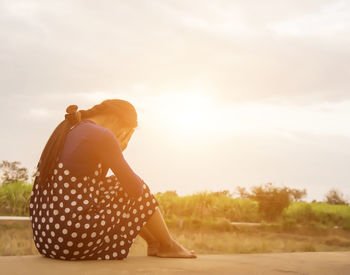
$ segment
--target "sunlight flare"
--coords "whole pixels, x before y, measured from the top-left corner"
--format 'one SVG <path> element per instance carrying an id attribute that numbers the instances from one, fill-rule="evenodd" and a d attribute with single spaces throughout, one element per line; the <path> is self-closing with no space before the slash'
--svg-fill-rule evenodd
<path id="1" fill-rule="evenodd" d="M 163 124 L 171 129 L 179 135 L 194 136 L 207 131 L 214 119 L 213 110 L 213 103 L 211 99 L 204 94 L 198 93 L 168 93 L 159 97 L 158 104 L 155 115 L 160 119 Z"/>

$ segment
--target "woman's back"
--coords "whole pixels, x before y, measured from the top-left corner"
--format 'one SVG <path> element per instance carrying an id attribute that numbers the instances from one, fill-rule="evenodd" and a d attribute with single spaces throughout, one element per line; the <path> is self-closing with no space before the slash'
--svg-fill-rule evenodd
<path id="1" fill-rule="evenodd" d="M 65 167 L 69 169 L 73 174 L 79 175 L 83 170 L 85 175 L 88 173 L 94 174 L 94 169 L 99 163 L 107 161 L 108 157 L 106 147 L 104 142 L 109 134 L 107 129 L 96 124 L 89 120 L 82 121 L 68 132 L 60 157 L 59 162 L 63 163 Z"/>

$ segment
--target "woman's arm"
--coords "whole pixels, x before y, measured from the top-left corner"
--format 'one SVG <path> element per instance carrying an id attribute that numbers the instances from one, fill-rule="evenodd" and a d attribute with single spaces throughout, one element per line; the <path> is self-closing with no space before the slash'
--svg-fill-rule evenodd
<path id="1" fill-rule="evenodd" d="M 124 189 L 130 196 L 135 197 L 140 197 L 143 193 L 143 182 L 141 178 L 134 172 L 125 159 L 122 153 L 122 150 L 114 134 L 110 130 L 106 129 L 101 145 L 103 149 L 101 151 L 102 153 L 101 158 L 106 166 L 111 169 L 117 178 Z"/>

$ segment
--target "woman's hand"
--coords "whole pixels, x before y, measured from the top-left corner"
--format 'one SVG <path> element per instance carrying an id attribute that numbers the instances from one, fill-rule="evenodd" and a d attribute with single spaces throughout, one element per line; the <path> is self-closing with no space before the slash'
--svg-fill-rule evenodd
<path id="1" fill-rule="evenodd" d="M 120 144 L 122 150 L 123 152 L 126 148 L 130 140 L 133 133 L 134 133 L 134 129 L 130 128 L 129 129 L 122 131 L 122 132 L 117 138 Z"/>

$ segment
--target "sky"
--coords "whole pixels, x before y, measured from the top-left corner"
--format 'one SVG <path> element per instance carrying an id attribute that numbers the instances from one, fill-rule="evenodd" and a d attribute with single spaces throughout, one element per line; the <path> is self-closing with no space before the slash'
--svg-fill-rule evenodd
<path id="1" fill-rule="evenodd" d="M 247 188 L 269 182 L 281 187 L 304 188 L 308 191 L 307 200 L 323 200 L 325 193 L 332 188 L 338 189 L 350 201 L 350 126 L 350 1 L 306 0 L 270 0 L 262 1 L 244 0 L 188 1 L 182 0 L 112 1 L 70 0 L 54 1 L 0 0 L 0 123 L 2 127 L 0 139 L 0 160 L 19 161 L 31 171 L 35 168 L 43 148 L 52 131 L 64 117 L 65 109 L 69 104 L 77 104 L 81 110 L 89 108 L 105 99 L 118 98 L 130 101 L 138 111 L 139 125 L 124 154 L 134 171 L 147 182 L 153 192 L 175 190 L 181 195 L 204 191 L 234 190 L 238 185 Z"/>

